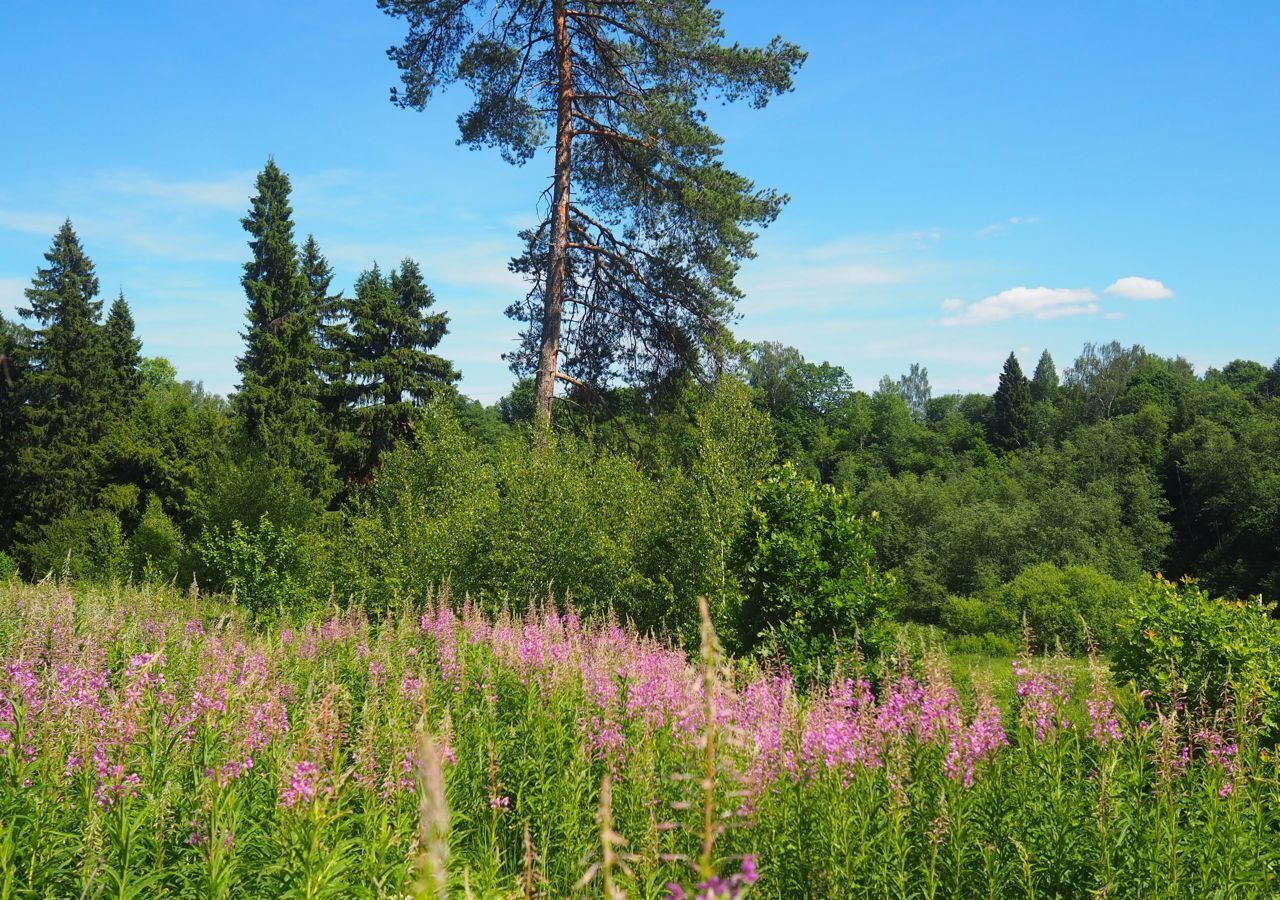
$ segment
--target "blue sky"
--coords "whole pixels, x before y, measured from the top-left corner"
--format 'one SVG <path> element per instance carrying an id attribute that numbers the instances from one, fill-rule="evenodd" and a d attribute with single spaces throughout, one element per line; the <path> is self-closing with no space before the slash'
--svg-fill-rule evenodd
<path id="1" fill-rule="evenodd" d="M 778 32 L 811 52 L 795 91 L 764 110 L 714 107 L 711 122 L 726 138 L 728 164 L 793 198 L 742 271 L 739 336 L 793 343 L 810 358 L 843 365 L 864 389 L 918 361 L 928 366 L 935 390 L 989 390 L 1011 348 L 1029 369 L 1044 346 L 1065 367 L 1085 341 L 1114 339 L 1189 358 L 1200 369 L 1241 357 L 1269 362 L 1280 353 L 1280 6 L 1272 2 L 1222 4 L 1077 2 L 851 3 L 722 0 L 731 38 L 760 43 Z M 244 305 L 238 279 L 247 250 L 241 224 L 255 173 L 270 154 L 293 176 L 299 237 L 314 232 L 346 289 L 374 259 L 388 266 L 407 254 L 419 260 L 453 328 L 439 349 L 461 366 L 465 393 L 492 402 L 512 381 L 500 357 L 516 333 L 501 311 L 524 289 L 505 268 L 549 171 L 545 156 L 515 170 L 496 155 L 457 147 L 454 118 L 467 100 L 459 89 L 422 114 L 395 109 L 386 99 L 397 74 L 383 52 L 401 30 L 369 2 L 222 0 L 218 4 L 62 1 L 0 4 L 0 310 L 10 316 L 61 219 L 71 217 L 96 264 L 106 294 L 122 288 L 133 306 L 145 353 L 170 357 L 181 373 L 223 393 L 234 388 Z"/>

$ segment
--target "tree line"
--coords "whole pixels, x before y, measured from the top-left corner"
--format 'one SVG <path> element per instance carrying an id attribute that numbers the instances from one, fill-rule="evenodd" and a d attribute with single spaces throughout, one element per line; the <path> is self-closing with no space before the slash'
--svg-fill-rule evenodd
<path id="1" fill-rule="evenodd" d="M 1104 616 L 1111 597 L 1151 571 L 1200 576 L 1217 594 L 1273 596 L 1280 587 L 1280 368 L 1242 360 L 1198 374 L 1188 362 L 1113 343 L 1089 345 L 1061 371 L 1046 351 L 1028 376 L 1011 353 L 993 394 L 934 394 L 922 364 L 863 393 L 838 365 L 812 363 L 791 346 L 730 342 L 714 376 L 682 370 L 630 384 L 572 385 L 554 402 L 550 433 L 538 425 L 536 379 L 522 377 L 500 401 L 484 407 L 457 392 L 458 370 L 439 350 L 449 327 L 417 263 L 365 270 L 348 293 L 338 290 L 315 237 L 296 242 L 288 178 L 272 160 L 259 175 L 247 217 L 246 315 L 239 387 L 228 402 L 180 379 L 165 359 L 144 357 L 124 295 L 106 305 L 91 261 L 69 222 L 58 231 L 26 294 L 21 323 L 0 323 L 1 565 L 37 578 L 50 571 L 89 577 L 180 579 L 231 591 L 268 612 L 338 597 L 376 606 L 447 581 L 478 597 L 521 601 L 553 593 L 676 635 L 691 627 L 697 596 L 712 597 L 728 631 L 749 647 L 767 632 L 777 642 L 800 610 L 806 629 L 785 639 L 804 646 L 843 624 L 860 628 L 890 616 L 939 625 L 983 647 L 1010 636 L 1029 607 L 1067 644 L 1079 643 L 1075 612 Z M 886 577 L 861 582 L 853 560 Z"/>

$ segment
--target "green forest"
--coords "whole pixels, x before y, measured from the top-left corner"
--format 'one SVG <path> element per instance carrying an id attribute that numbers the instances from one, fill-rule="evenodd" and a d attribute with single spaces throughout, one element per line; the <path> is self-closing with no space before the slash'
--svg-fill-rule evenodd
<path id="1" fill-rule="evenodd" d="M 731 170 L 705 108 L 733 102 L 757 110 L 793 91 L 808 54 L 780 36 L 754 47 L 735 42 L 708 0 L 376 0 L 399 34 L 386 55 L 400 78 L 389 99 L 403 111 L 436 110 L 443 90 L 460 87 L 472 104 L 457 115 L 457 143 L 546 176 L 541 193 L 520 199 L 538 218 L 511 236 L 509 389 L 493 404 L 467 397 L 448 277 L 413 259 L 371 259 L 348 285 L 325 253 L 344 242 L 295 214 L 298 185 L 271 155 L 244 198 L 241 344 L 228 397 L 183 377 L 178 356 L 147 355 L 129 300 L 149 288 L 98 268 L 71 218 L 57 228 L 11 319 L 0 316 L 0 898 L 646 898 L 1260 898 L 1280 895 L 1280 361 L 1238 359 L 1210 369 L 1101 336 L 1069 359 L 1015 347 L 985 393 L 934 392 L 926 357 L 860 391 L 849 370 L 782 342 L 742 340 L 739 273 L 790 198 Z M 1007 294 L 1068 302 L 1021 313 L 1028 321 L 1102 312 L 1091 289 L 1022 288 L 941 308 L 1008 318 Z M 1126 275 L 1129 301 L 1173 298 L 1162 281 Z"/>
<path id="2" fill-rule="evenodd" d="M 352 601 L 377 609 L 442 585 L 495 607 L 563 596 L 587 613 L 611 610 L 643 631 L 696 641 L 696 597 L 705 596 L 735 649 L 749 650 L 802 613 L 807 641 L 844 640 L 894 621 L 941 626 L 956 646 L 975 652 L 1012 653 L 1026 612 L 1039 641 L 1083 651 L 1082 615 L 1103 647 L 1111 644 L 1123 598 L 1152 573 L 1198 578 L 1215 596 L 1272 598 L 1280 587 L 1280 365 L 1241 360 L 1198 374 L 1188 362 L 1113 343 L 1089 344 L 1062 367 L 1046 352 L 1027 367 L 1011 352 L 994 394 L 932 395 L 925 361 L 870 394 L 853 389 L 846 371 L 781 344 L 732 342 L 714 371 L 673 371 L 654 383 L 604 389 L 569 386 L 545 434 L 535 427 L 533 381 L 520 378 L 500 401 L 487 407 L 457 392 L 458 369 L 448 358 L 448 305 L 409 258 L 384 271 L 374 262 L 349 289 L 336 286 L 316 237 L 297 238 L 287 175 L 269 161 L 243 221 L 250 247 L 242 279 L 247 301 L 240 389 L 228 400 L 182 380 L 165 358 L 143 358 L 125 295 L 105 302 L 93 263 L 69 221 L 59 231 L 31 283 L 22 322 L 3 321 L 3 487 L 0 566 L 8 573 L 179 584 L 230 593 L 260 614 L 292 613 Z"/>

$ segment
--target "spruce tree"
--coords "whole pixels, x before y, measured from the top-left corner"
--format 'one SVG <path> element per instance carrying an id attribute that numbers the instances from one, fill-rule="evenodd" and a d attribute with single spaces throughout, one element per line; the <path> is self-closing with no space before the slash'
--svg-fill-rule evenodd
<path id="1" fill-rule="evenodd" d="M 448 318 L 444 312 L 429 312 L 435 302 L 416 262 L 406 258 L 388 278 L 376 264 L 358 278 L 349 311 L 350 333 L 342 337 L 343 364 L 349 373 L 344 393 L 356 423 L 355 428 L 365 441 L 365 451 L 357 472 L 352 473 L 358 480 L 365 477 L 377 466 L 383 454 L 397 442 L 412 433 L 417 410 L 432 399 L 450 392 L 459 376 L 450 362 L 431 352 L 447 332 Z"/>
<path id="2" fill-rule="evenodd" d="M 24 292 L 29 305 L 18 310 L 22 316 L 35 322 L 29 373 L 20 383 L 23 412 L 21 433 L 17 436 L 18 462 L 23 483 L 18 501 L 23 522 L 19 538 L 30 540 L 41 525 L 75 508 L 88 506 L 96 492 L 99 466 L 98 447 L 110 420 L 110 397 L 114 383 L 110 354 L 100 322 L 102 305 L 94 268 L 68 219 L 58 231 L 46 256 L 47 266 L 38 268 L 31 287 Z"/>
<path id="3" fill-rule="evenodd" d="M 324 427 L 327 432 L 336 429 L 344 403 L 343 386 L 347 378 L 344 349 L 348 342 L 345 299 L 341 293 L 330 293 L 333 277 L 333 271 L 320 249 L 313 235 L 308 235 L 301 252 L 300 271 L 304 286 L 305 298 L 314 330 L 313 337 L 314 352 L 313 359 L 317 406 Z"/>
<path id="4" fill-rule="evenodd" d="M 19 391 L 28 366 L 32 336 L 29 330 L 18 323 L 9 321 L 0 313 L 0 551 L 7 549 L 13 542 L 13 530 L 18 521 L 20 489 L 24 481 L 18 463 L 19 438 L 23 435 L 24 412 Z"/>
<path id="5" fill-rule="evenodd" d="M 1005 363 L 994 398 L 993 411 L 993 429 L 998 444 L 1007 450 L 1015 450 L 1030 445 L 1033 437 L 1033 410 L 1030 384 L 1023 373 L 1015 354 L 1011 353 Z"/>
<path id="6" fill-rule="evenodd" d="M 135 323 L 122 291 L 109 309 L 104 328 L 104 336 L 114 378 L 111 395 L 112 408 L 119 414 L 128 414 L 141 395 L 143 384 L 141 372 L 141 343 L 135 335 Z"/>
<path id="7" fill-rule="evenodd" d="M 250 236 L 251 260 L 245 264 L 242 284 L 248 298 L 246 348 L 236 365 L 243 378 L 232 407 L 250 444 L 264 451 L 270 458 L 297 471 L 314 491 L 325 487 L 327 466 L 319 440 L 319 425 L 316 407 L 315 342 L 315 311 L 299 263 L 290 203 L 291 184 L 287 175 L 270 159 L 259 175 L 249 214 L 241 223 Z"/>
<path id="8" fill-rule="evenodd" d="M 1033 400 L 1037 402 L 1052 402 L 1056 399 L 1059 388 L 1059 379 L 1055 364 L 1047 348 L 1042 354 L 1038 362 L 1031 381 L 1031 395 Z"/>

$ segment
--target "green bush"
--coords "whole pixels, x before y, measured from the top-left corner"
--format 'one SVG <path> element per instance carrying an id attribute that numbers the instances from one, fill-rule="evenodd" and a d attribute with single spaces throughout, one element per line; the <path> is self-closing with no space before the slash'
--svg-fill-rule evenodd
<path id="1" fill-rule="evenodd" d="M 803 478 L 789 462 L 756 487 L 736 555 L 745 593 L 739 616 L 739 635 L 744 647 L 761 652 L 776 652 L 802 682 L 831 668 L 839 656 L 852 650 L 856 640 L 873 652 L 884 639 L 884 624 L 897 594 L 893 580 L 874 569 L 872 539 L 878 517 L 855 517 L 851 494 Z"/>
<path id="2" fill-rule="evenodd" d="M 987 634 L 997 634 L 1013 637 L 1019 624 L 1017 614 L 1010 614 L 1004 605 L 995 603 L 976 597 L 952 596 L 947 599 L 942 608 L 941 625 L 947 631 L 956 636 L 977 636 Z"/>
<path id="3" fill-rule="evenodd" d="M 1042 563 L 1025 568 L 1016 578 L 997 589 L 990 599 L 987 631 L 1016 635 L 1024 613 L 1037 649 L 1052 650 L 1058 642 L 1066 652 L 1077 655 L 1086 651 L 1085 622 L 1099 648 L 1110 648 L 1117 636 L 1117 623 L 1132 590 L 1128 585 L 1090 567 L 1081 565 L 1057 566 L 1050 563 Z"/>
<path id="4" fill-rule="evenodd" d="M 303 535 L 288 526 L 276 526 L 264 513 L 252 530 L 236 519 L 226 531 L 205 530 L 198 551 L 215 588 L 235 592 L 239 602 L 252 611 L 253 615 L 294 613 L 305 607 L 310 596 L 309 585 L 311 569 L 307 543 Z"/>
<path id="5" fill-rule="evenodd" d="M 138 526 L 128 540 L 128 554 L 134 577 L 143 582 L 156 581 L 169 581 L 177 576 L 184 549 L 181 533 L 164 511 L 159 498 L 153 494 L 148 501 Z"/>
<path id="6" fill-rule="evenodd" d="M 953 654 L 969 654 L 985 657 L 1013 657 L 1019 652 L 1018 640 L 1011 635 L 987 632 L 980 634 L 960 634 L 949 639 L 946 644 L 947 650 Z"/>
<path id="7" fill-rule="evenodd" d="M 541 446 L 519 433 L 483 449 L 464 433 L 453 414 L 439 407 L 421 426 L 417 441 L 388 453 L 372 486 L 357 501 L 357 513 L 350 521 L 350 538 L 340 550 L 340 582 L 360 593 L 367 607 L 402 598 L 419 600 L 447 581 L 456 595 L 468 594 L 498 603 L 510 600 L 518 606 L 550 596 L 571 600 L 582 612 L 603 612 L 609 607 L 647 628 L 652 610 L 639 601 L 652 590 L 642 563 L 645 552 L 657 542 L 655 527 L 664 505 L 661 487 L 627 458 L 602 451 L 567 436 L 551 436 Z"/>
<path id="8" fill-rule="evenodd" d="M 5 552 L 0 551 L 0 581 L 8 582 L 17 576 L 18 572 L 18 566 L 16 560 Z"/>
<path id="9" fill-rule="evenodd" d="M 53 521 L 42 530 L 40 538 L 30 549 L 28 556 L 29 570 L 34 577 L 39 578 L 50 572 L 59 575 L 65 573 L 78 580 L 103 581 L 123 580 L 128 574 L 128 559 L 124 532 L 118 514 L 104 509 L 72 512 Z"/>
<path id="10" fill-rule="evenodd" d="M 1151 692 L 1155 699 L 1168 704 L 1183 697 L 1197 703 L 1202 696 L 1209 704 L 1221 703 L 1229 692 L 1258 702 L 1264 726 L 1273 736 L 1280 731 L 1280 626 L 1273 617 L 1274 605 L 1263 603 L 1260 598 L 1243 601 L 1214 598 L 1192 579 L 1174 583 L 1157 576 L 1133 595 L 1124 619 L 1123 636 L 1112 653 L 1112 669 L 1120 679 L 1131 679 Z"/>

